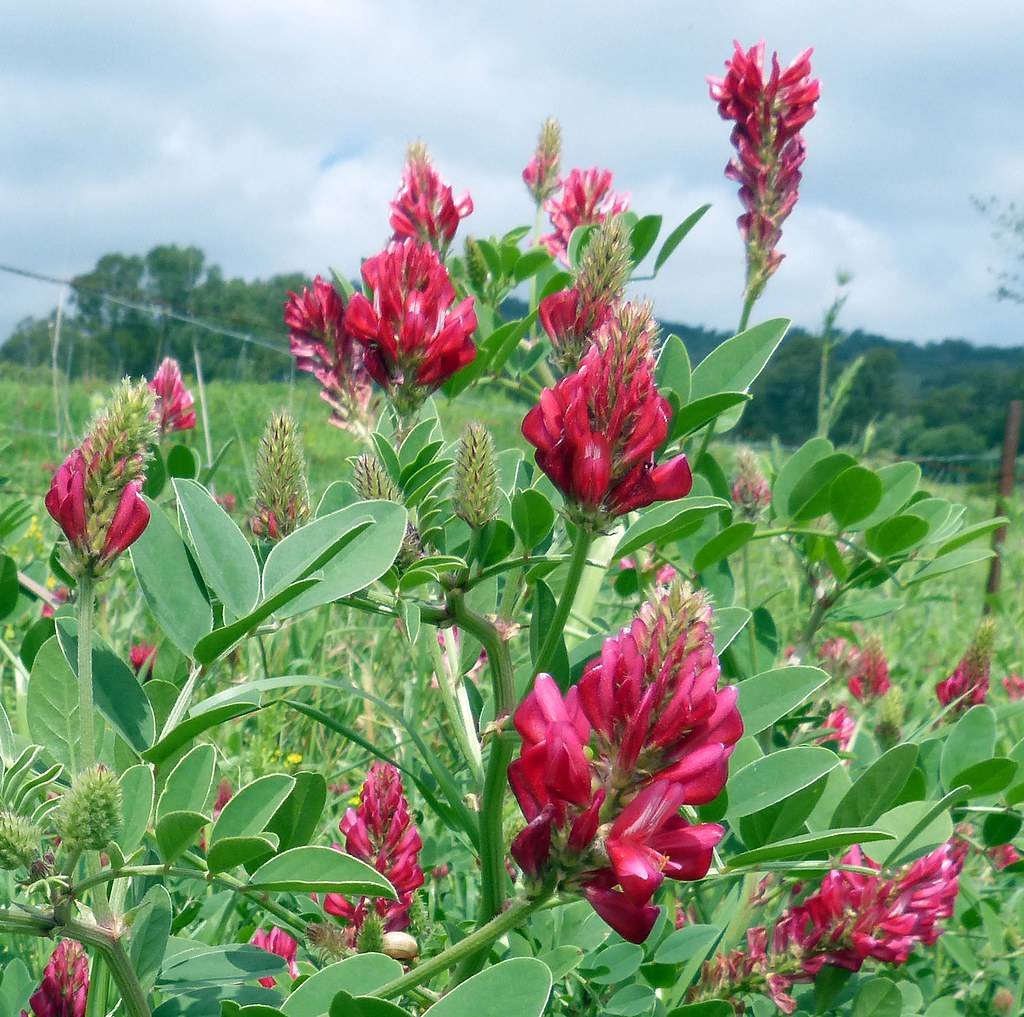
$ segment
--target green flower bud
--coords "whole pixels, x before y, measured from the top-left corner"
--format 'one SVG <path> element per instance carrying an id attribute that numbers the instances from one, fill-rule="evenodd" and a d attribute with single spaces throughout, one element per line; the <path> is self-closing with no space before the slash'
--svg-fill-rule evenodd
<path id="1" fill-rule="evenodd" d="M 31 865 L 37 855 L 41 834 L 40 830 L 30 820 L 7 810 L 0 812 L 0 869 L 13 870 Z"/>
<path id="2" fill-rule="evenodd" d="M 402 500 L 399 490 L 383 465 L 376 456 L 364 453 L 356 458 L 353 465 L 353 485 L 361 498 L 368 500 L 383 500 L 400 504 Z"/>
<path id="3" fill-rule="evenodd" d="M 593 306 L 598 304 L 617 305 L 622 298 L 629 275 L 631 250 L 630 234 L 622 217 L 617 215 L 609 218 L 596 227 L 581 257 L 579 275 L 577 284 L 583 306 Z"/>
<path id="4" fill-rule="evenodd" d="M 384 937 L 384 929 L 382 920 L 375 912 L 370 911 L 364 919 L 358 935 L 357 948 L 359 953 L 382 953 Z"/>
<path id="5" fill-rule="evenodd" d="M 467 236 L 465 243 L 465 260 L 467 275 L 472 286 L 477 292 L 482 293 L 487 284 L 489 277 L 489 268 L 479 244 L 473 236 Z"/>
<path id="6" fill-rule="evenodd" d="M 482 528 L 496 516 L 498 507 L 497 499 L 498 485 L 494 442 L 486 428 L 480 423 L 469 423 L 463 431 L 456 456 L 454 472 L 454 504 L 456 514 L 474 528 Z"/>
<path id="7" fill-rule="evenodd" d="M 309 947 L 318 953 L 325 962 L 342 959 L 350 953 L 350 947 L 348 939 L 348 931 L 330 922 L 326 923 L 310 923 L 307 928 L 307 939 Z"/>
<path id="8" fill-rule="evenodd" d="M 310 515 L 309 498 L 306 475 L 306 464 L 300 438 L 294 420 L 285 411 L 271 415 L 256 455 L 254 487 L 254 511 L 251 523 L 252 532 L 257 536 L 276 541 L 287 536 L 303 525 Z"/>
<path id="9" fill-rule="evenodd" d="M 65 794 L 56 814 L 56 824 L 63 843 L 73 849 L 102 851 L 119 831 L 122 820 L 122 790 L 117 775 L 100 765 L 84 771 L 76 777 L 71 787 Z"/>

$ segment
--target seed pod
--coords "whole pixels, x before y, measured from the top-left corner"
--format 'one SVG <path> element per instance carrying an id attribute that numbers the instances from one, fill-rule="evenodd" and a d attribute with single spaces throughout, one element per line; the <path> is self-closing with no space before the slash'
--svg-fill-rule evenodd
<path id="1" fill-rule="evenodd" d="M 419 955 L 419 946 L 416 939 L 407 932 L 386 932 L 382 938 L 382 952 L 387 956 L 397 960 L 412 961 Z"/>

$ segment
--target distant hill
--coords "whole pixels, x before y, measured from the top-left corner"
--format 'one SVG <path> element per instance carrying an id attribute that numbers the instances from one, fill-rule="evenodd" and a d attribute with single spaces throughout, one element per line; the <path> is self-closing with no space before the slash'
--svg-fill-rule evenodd
<path id="1" fill-rule="evenodd" d="M 281 317 L 286 292 L 309 283 L 299 272 L 259 280 L 229 279 L 196 248 L 162 244 L 143 255 L 106 254 L 92 271 L 76 279 L 73 302 L 63 321 L 60 363 L 70 376 L 116 377 L 151 373 L 162 356 L 171 355 L 190 365 L 194 343 L 201 350 L 206 377 L 259 380 L 287 377 L 292 369 Z M 904 454 L 932 457 L 981 454 L 999 445 L 1008 400 L 1024 397 L 1024 348 L 976 346 L 962 339 L 918 345 L 856 330 L 845 335 L 833 355 L 833 378 L 858 355 L 865 358 L 833 434 L 840 441 L 860 440 L 870 427 L 874 444 Z M 797 444 L 815 430 L 821 340 L 799 327 L 791 332 L 757 383 L 738 432 L 743 438 Z M 21 322 L 0 347 L 0 361 L 44 368 L 51 358 L 52 314 Z M 666 321 L 663 330 L 681 336 L 696 364 L 730 334 Z M 524 304 L 510 299 L 505 310 L 511 315 L 525 314 Z"/>

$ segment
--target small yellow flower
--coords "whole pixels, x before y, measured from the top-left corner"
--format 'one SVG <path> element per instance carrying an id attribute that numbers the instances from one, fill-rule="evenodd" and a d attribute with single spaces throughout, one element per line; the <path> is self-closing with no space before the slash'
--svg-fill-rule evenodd
<path id="1" fill-rule="evenodd" d="M 58 584 L 55 576 L 51 575 L 46 578 L 46 589 L 52 590 L 56 588 Z"/>
<path id="2" fill-rule="evenodd" d="M 291 765 L 297 765 L 301 763 L 303 759 L 302 755 L 292 751 L 286 758 L 287 763 Z"/>

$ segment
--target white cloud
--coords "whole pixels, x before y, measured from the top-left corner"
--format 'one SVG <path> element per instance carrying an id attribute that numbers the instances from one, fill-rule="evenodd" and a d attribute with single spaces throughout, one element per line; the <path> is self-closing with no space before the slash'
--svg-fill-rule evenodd
<path id="1" fill-rule="evenodd" d="M 551 112 L 562 118 L 570 162 L 609 165 L 639 211 L 663 211 L 667 228 L 706 200 L 715 206 L 655 282 L 643 284 L 664 317 L 728 328 L 737 318 L 742 272 L 735 188 L 722 178 L 730 133 L 707 98 L 705 75 L 719 72 L 734 35 L 749 43 L 763 36 L 788 59 L 811 42 L 824 91 L 819 115 L 807 130 L 809 151 L 802 200 L 784 230 L 785 261 L 758 311 L 814 325 L 832 294 L 835 267 L 849 267 L 856 275 L 845 323 L 916 340 L 958 334 L 985 341 L 1019 342 L 1017 309 L 992 302 L 989 266 L 1000 258 L 984 221 L 969 205 L 971 193 L 1012 195 L 1024 165 L 1021 135 L 1005 128 L 1019 117 L 1020 73 L 1015 43 L 1024 28 L 1024 10 L 991 0 L 965 5 L 929 0 L 849 5 L 740 1 L 713 9 L 668 1 L 527 3 L 501 8 L 488 4 L 302 0 L 188 0 L 152 7 L 97 0 L 58 11 L 23 7 L 7 13 L 0 51 L 6 120 L 0 134 L 0 260 L 56 274 L 82 272 L 109 249 L 139 252 L 158 242 L 197 243 L 230 274 L 252 275 L 333 265 L 350 271 L 382 242 L 404 143 L 422 136 L 456 190 L 471 189 L 477 209 L 467 228 L 480 234 L 530 220 L 531 209 L 518 177 L 541 119 Z M 54 302 L 52 289 L 0 276 L 0 336 L 24 313 L 42 313 Z"/>

